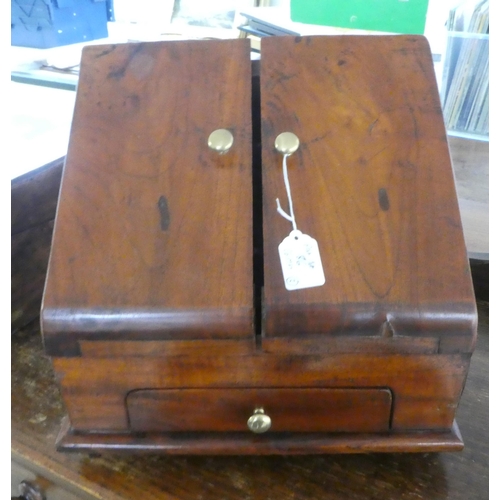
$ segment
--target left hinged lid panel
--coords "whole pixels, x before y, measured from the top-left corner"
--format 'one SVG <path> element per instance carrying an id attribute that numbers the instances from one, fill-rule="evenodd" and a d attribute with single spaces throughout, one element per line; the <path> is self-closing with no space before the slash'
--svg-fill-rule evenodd
<path id="1" fill-rule="evenodd" d="M 64 169 L 41 317 L 46 350 L 52 355 L 74 355 L 79 340 L 246 338 L 253 336 L 251 64 L 249 43 L 245 40 L 212 40 L 139 43 L 95 46 L 84 49 L 68 152 Z M 210 134 L 224 128 L 224 155 L 209 146 Z"/>

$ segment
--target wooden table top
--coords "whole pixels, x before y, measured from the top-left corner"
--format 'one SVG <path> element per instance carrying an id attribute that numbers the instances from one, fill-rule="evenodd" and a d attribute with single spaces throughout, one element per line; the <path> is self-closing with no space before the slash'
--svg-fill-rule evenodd
<path id="1" fill-rule="evenodd" d="M 195 457 L 111 455 L 92 457 L 81 454 L 65 454 L 55 451 L 54 443 L 64 415 L 64 410 L 49 360 L 43 353 L 37 320 L 12 336 L 12 459 L 54 482 L 63 484 L 83 498 L 120 499 L 301 499 L 360 499 L 409 500 L 428 499 L 479 500 L 488 498 L 488 303 L 479 303 L 479 328 L 478 343 L 472 359 L 469 375 L 458 412 L 457 419 L 465 444 L 465 451 L 458 453 L 336 455 L 275 457 Z"/>

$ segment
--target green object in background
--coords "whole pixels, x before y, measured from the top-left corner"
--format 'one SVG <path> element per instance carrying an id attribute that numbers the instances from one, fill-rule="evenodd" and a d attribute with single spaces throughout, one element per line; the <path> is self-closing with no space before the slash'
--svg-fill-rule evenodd
<path id="1" fill-rule="evenodd" d="M 291 20 L 295 22 L 364 30 L 409 34 L 424 34 L 428 4 L 429 0 L 291 0 Z"/>

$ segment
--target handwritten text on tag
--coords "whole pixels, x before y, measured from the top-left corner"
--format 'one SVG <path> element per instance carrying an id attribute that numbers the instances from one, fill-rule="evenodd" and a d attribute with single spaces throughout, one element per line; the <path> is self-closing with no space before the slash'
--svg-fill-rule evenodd
<path id="1" fill-rule="evenodd" d="M 320 286 L 324 285 L 325 278 L 320 256 L 318 244 L 316 240 L 298 230 L 293 230 L 282 242 L 278 248 L 286 290 L 295 290 Z"/>

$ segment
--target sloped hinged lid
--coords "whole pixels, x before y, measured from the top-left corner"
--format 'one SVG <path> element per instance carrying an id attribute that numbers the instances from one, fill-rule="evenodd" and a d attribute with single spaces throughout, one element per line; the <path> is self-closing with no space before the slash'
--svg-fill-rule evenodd
<path id="1" fill-rule="evenodd" d="M 264 245 L 264 333 L 266 337 L 324 334 L 345 334 L 376 335 L 385 328 L 397 334 L 450 333 L 473 339 L 476 322 L 476 311 L 447 141 L 431 54 L 427 41 L 421 36 L 321 36 L 317 37 L 269 37 L 262 40 L 261 82 Z M 276 199 L 280 199 L 284 209 L 288 207 L 282 168 L 283 155 L 274 148 L 275 137 L 284 132 L 293 132 L 300 141 L 300 148 L 287 159 L 289 180 L 298 230 L 317 240 L 325 277 L 325 285 L 290 291 L 286 290 L 277 248 L 292 229 L 292 224 L 277 212 Z"/>
<path id="2" fill-rule="evenodd" d="M 144 43 L 88 47 L 84 49 L 69 148 L 64 171 L 42 312 L 42 326 L 47 350 L 55 354 L 75 354 L 77 339 L 144 339 L 243 338 L 253 336 L 252 211 L 251 150 L 251 75 L 249 42 L 245 40 L 225 41 L 189 41 Z M 208 137 L 216 129 L 227 129 L 233 137 L 232 147 L 222 155 L 208 147 Z"/>

